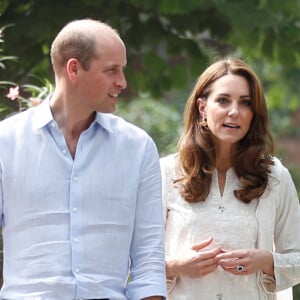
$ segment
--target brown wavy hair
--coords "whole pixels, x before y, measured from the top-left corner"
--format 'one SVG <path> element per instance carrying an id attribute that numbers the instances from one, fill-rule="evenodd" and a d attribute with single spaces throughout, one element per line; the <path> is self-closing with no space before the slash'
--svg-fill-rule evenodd
<path id="1" fill-rule="evenodd" d="M 260 197 L 264 192 L 268 185 L 268 179 L 270 172 L 270 168 L 273 163 L 272 157 L 274 150 L 274 145 L 272 136 L 269 129 L 269 121 L 267 108 L 262 86 L 259 79 L 253 70 L 244 61 L 234 58 L 228 58 L 217 61 L 208 67 L 199 77 L 186 103 L 184 114 L 184 129 L 178 145 L 179 149 L 179 155 L 180 177 L 174 180 L 174 184 L 179 184 L 179 188 L 182 196 L 187 202 L 195 202 L 204 201 L 208 195 L 211 187 L 212 173 L 215 168 L 216 158 L 216 153 L 211 131 L 204 123 L 198 108 L 197 98 L 207 98 L 211 90 L 212 84 L 218 79 L 227 74 L 239 75 L 245 78 L 249 84 L 250 89 L 251 105 L 253 116 L 249 131 L 243 139 L 239 143 L 232 163 L 232 167 L 239 179 L 239 189 L 234 190 L 234 195 L 243 202 L 248 203 L 252 200 Z"/>

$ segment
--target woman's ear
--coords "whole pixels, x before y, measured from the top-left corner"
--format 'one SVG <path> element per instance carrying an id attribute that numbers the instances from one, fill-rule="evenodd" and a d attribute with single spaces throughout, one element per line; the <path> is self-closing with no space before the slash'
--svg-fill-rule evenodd
<path id="1" fill-rule="evenodd" d="M 200 98 L 197 99 L 197 104 L 199 112 L 203 119 L 207 118 L 206 117 L 206 99 Z"/>

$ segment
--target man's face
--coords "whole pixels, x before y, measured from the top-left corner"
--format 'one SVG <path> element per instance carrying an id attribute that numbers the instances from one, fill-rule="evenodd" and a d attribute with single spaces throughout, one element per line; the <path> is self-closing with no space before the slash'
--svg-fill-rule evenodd
<path id="1" fill-rule="evenodd" d="M 81 68 L 77 86 L 80 98 L 80 106 L 89 110 L 107 113 L 111 113 L 115 111 L 119 95 L 122 89 L 125 89 L 127 85 L 123 70 L 126 65 L 126 50 L 124 45 L 119 38 L 116 37 L 111 39 L 109 43 L 103 44 L 99 47 L 101 51 L 98 58 L 92 60 L 89 69 L 86 71 Z M 100 45 L 100 41 L 98 41 L 99 45 Z"/>

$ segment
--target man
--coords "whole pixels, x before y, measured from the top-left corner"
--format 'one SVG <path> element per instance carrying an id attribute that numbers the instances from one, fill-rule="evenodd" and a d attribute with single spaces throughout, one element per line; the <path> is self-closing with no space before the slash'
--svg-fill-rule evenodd
<path id="1" fill-rule="evenodd" d="M 4 281 L 0 297 L 6 299 L 45 299 L 49 300 L 98 299 L 147 299 L 152 300 L 161 299 L 166 296 L 161 201 L 161 182 L 157 149 L 151 138 L 142 130 L 109 113 L 115 112 L 119 94 L 127 86 L 123 71 L 126 64 L 126 49 L 117 32 L 106 24 L 90 19 L 72 21 L 60 31 L 51 46 L 51 56 L 55 77 L 56 87 L 52 96 L 36 107 L 2 121 L 0 127 L 0 203 L 4 250 Z"/>

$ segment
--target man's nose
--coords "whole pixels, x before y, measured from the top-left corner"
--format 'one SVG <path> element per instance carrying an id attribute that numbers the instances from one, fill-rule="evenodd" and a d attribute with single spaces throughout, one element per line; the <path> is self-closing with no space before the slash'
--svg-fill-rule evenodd
<path id="1" fill-rule="evenodd" d="M 127 87 L 127 83 L 124 72 L 122 71 L 121 71 L 116 81 L 116 85 L 118 85 L 121 89 L 125 89 Z"/>

